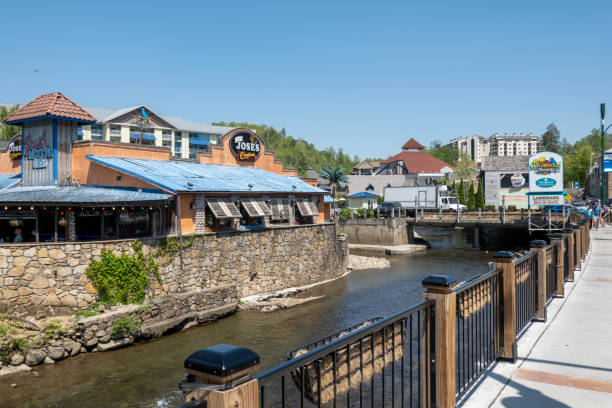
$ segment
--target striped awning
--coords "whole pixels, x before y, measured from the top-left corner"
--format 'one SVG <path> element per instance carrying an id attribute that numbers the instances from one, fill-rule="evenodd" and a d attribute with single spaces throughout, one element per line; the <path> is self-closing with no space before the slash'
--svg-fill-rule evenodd
<path id="1" fill-rule="evenodd" d="M 212 198 L 207 200 L 207 205 L 211 210 L 215 218 L 221 219 L 230 218 L 241 218 L 242 216 L 240 212 L 232 200 L 228 198 L 218 198 L 214 199 Z"/>
<path id="2" fill-rule="evenodd" d="M 302 198 L 296 200 L 296 205 L 297 203 L 298 210 L 302 216 L 317 216 L 319 213 L 315 205 L 312 201 L 311 199 L 306 199 Z"/>
<path id="3" fill-rule="evenodd" d="M 272 212 L 265 201 L 260 198 L 244 198 L 240 200 L 243 207 L 247 212 L 250 217 L 256 217 L 271 216 Z"/>

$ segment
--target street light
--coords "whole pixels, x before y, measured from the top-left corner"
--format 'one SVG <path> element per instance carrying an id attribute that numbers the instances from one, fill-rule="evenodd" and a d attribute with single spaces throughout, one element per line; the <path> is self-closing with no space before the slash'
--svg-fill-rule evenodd
<path id="1" fill-rule="evenodd" d="M 604 129 L 605 109 L 605 103 L 600 103 L 601 123 L 601 160 L 600 167 L 600 196 L 602 203 L 607 202 L 604 174 L 604 154 L 605 132 L 609 129 L 611 125 Z"/>

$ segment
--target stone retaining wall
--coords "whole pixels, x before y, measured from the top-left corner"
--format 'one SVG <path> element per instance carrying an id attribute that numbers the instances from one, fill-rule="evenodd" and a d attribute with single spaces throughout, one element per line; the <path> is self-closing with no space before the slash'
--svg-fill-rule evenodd
<path id="1" fill-rule="evenodd" d="M 181 249 L 176 252 L 163 251 L 156 259 L 160 267 L 162 285 L 155 283 L 148 293 L 149 298 L 163 297 L 167 301 L 172 295 L 183 294 L 234 285 L 238 297 L 310 284 L 339 276 L 345 272 L 348 255 L 347 245 L 342 236 L 338 237 L 334 224 L 316 224 L 307 226 L 272 228 L 258 230 L 200 234 L 170 238 L 179 240 Z M 48 315 L 67 314 L 87 307 L 96 301 L 96 293 L 85 274 L 86 269 L 92 259 L 100 259 L 102 250 L 109 250 L 116 255 L 133 253 L 133 239 L 101 242 L 22 244 L 5 244 L 0 247 L 0 310 L 19 315 L 42 313 Z M 143 240 L 143 253 L 155 253 L 165 242 L 160 239 Z"/>

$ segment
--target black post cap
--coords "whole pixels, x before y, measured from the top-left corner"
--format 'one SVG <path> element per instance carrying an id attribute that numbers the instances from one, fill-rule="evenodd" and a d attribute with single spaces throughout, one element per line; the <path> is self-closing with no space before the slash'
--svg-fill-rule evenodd
<path id="1" fill-rule="evenodd" d="M 543 247 L 547 245 L 547 242 L 543 240 L 533 240 L 530 242 L 530 246 L 535 247 Z"/>
<path id="2" fill-rule="evenodd" d="M 499 251 L 495 253 L 493 257 L 496 258 L 512 258 L 514 257 L 514 253 L 510 251 Z"/>
<path id="3" fill-rule="evenodd" d="M 566 232 L 572 232 L 573 230 L 574 229 L 570 226 L 568 226 L 564 228 L 563 231 Z"/>
<path id="4" fill-rule="evenodd" d="M 571 228 L 575 230 L 577 230 L 581 227 L 577 224 L 571 224 Z"/>
<path id="5" fill-rule="evenodd" d="M 456 279 L 449 275 L 431 275 L 422 280 L 422 285 L 449 287 L 455 283 L 456 283 Z"/>
<path id="6" fill-rule="evenodd" d="M 551 239 L 561 239 L 563 238 L 563 234 L 561 233 L 554 233 L 552 234 L 551 235 Z"/>
<path id="7" fill-rule="evenodd" d="M 260 361 L 260 357 L 250 349 L 223 344 L 219 344 L 214 346 L 196 351 L 186 358 L 184 363 L 184 367 L 197 371 L 222 377 L 227 376 L 251 367 L 258 365 Z"/>

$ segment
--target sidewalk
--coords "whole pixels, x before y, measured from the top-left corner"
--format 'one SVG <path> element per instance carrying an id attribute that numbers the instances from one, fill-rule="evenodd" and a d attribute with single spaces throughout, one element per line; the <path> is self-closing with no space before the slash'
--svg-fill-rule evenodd
<path id="1" fill-rule="evenodd" d="M 548 323 L 533 323 L 518 341 L 518 358 L 515 364 L 497 363 L 458 406 L 463 407 L 547 408 L 582 407 L 587 408 L 612 407 L 612 226 L 598 231 L 591 231 L 591 253 L 582 274 L 577 274 L 575 283 L 565 283 L 566 295 L 564 299 L 554 299 L 548 307 Z"/>

